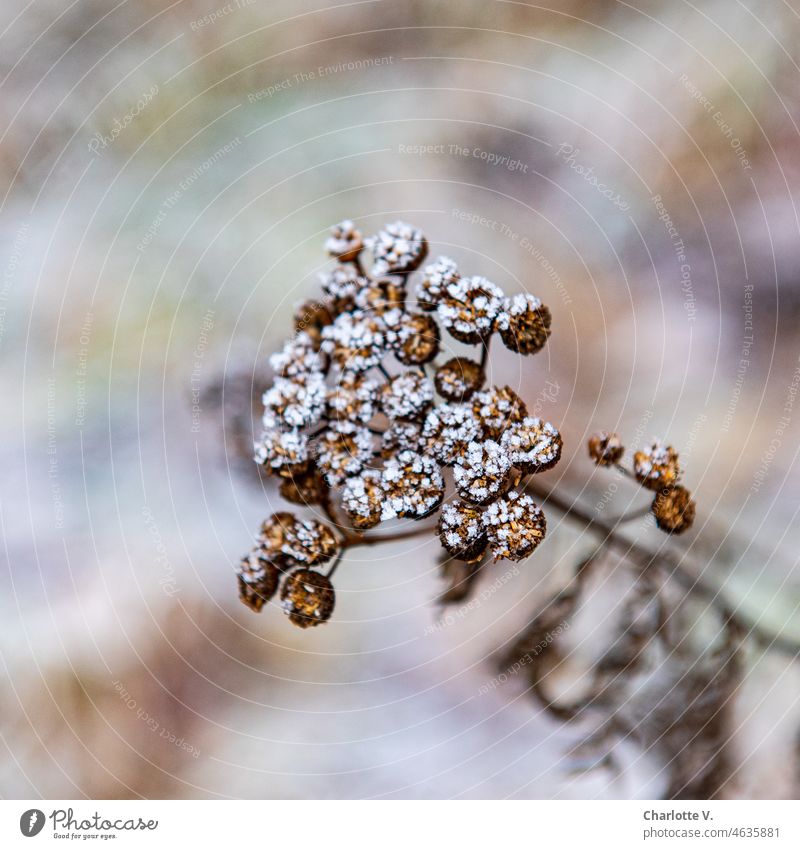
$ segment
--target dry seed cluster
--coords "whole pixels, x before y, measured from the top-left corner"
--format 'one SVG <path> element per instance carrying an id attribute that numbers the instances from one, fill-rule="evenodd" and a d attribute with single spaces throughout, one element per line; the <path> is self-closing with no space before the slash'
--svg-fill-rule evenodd
<path id="1" fill-rule="evenodd" d="M 517 489 L 524 475 L 549 470 L 560 458 L 562 439 L 553 424 L 528 416 L 525 404 L 510 387 L 486 386 L 485 362 L 490 340 L 496 333 L 509 349 L 527 355 L 541 350 L 550 335 L 551 314 L 538 298 L 523 293 L 508 298 L 498 286 L 482 276 L 462 276 L 454 260 L 443 256 L 423 267 L 429 244 L 420 229 L 402 222 L 388 224 L 374 236 L 365 239 L 351 220 L 334 225 L 324 247 L 337 264 L 322 276 L 320 298 L 300 304 L 295 312 L 295 335 L 269 360 L 276 378 L 263 397 L 263 431 L 255 447 L 255 462 L 281 479 L 280 495 L 293 504 L 319 505 L 332 521 L 303 520 L 290 513 L 277 513 L 264 522 L 253 550 L 241 562 L 238 575 L 241 601 L 258 612 L 277 592 L 291 622 L 304 628 L 328 621 L 336 601 L 330 578 L 341 551 L 384 520 L 422 519 L 440 511 L 437 530 L 443 547 L 454 557 L 474 562 L 488 550 L 497 558 L 521 559 L 531 554 L 546 534 L 545 516 L 530 497 Z M 464 355 L 437 362 L 443 332 L 464 345 L 481 345 L 480 357 Z M 337 509 L 347 516 L 349 527 L 333 528 Z M 328 576 L 318 569 L 333 560 Z M 445 501 L 450 480 L 455 493 Z M 364 263 L 364 250 L 371 252 L 371 263 Z M 414 286 L 409 278 L 420 268 Z"/>

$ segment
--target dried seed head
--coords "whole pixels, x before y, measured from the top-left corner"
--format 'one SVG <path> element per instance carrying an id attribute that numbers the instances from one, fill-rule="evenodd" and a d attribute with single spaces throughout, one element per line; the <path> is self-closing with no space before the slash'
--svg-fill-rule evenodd
<path id="1" fill-rule="evenodd" d="M 310 466 L 282 480 L 279 488 L 280 496 L 290 503 L 309 506 L 323 504 L 328 496 L 328 487 L 317 468 Z"/>
<path id="2" fill-rule="evenodd" d="M 355 260 L 363 247 L 362 235 L 351 220 L 346 219 L 331 227 L 329 238 L 325 241 L 325 249 L 331 256 L 336 258 L 341 262 L 351 262 Z"/>
<path id="3" fill-rule="evenodd" d="M 509 349 L 524 355 L 536 353 L 544 347 L 551 332 L 551 313 L 547 306 L 543 305 L 539 299 L 529 294 L 519 294 L 507 299 L 497 319 L 497 326 L 503 342 Z"/>
<path id="4" fill-rule="evenodd" d="M 501 445 L 508 454 L 511 462 L 516 468 L 525 473 L 535 473 L 545 471 L 554 466 L 560 458 L 562 446 L 562 437 L 553 425 L 538 418 L 527 417 L 520 422 L 511 425 L 501 436 Z"/>
<path id="5" fill-rule="evenodd" d="M 278 512 L 270 516 L 262 523 L 258 537 L 259 546 L 264 556 L 276 565 L 281 571 L 291 564 L 284 550 L 287 530 L 295 524 L 296 518 L 294 514 L 287 512 Z"/>
<path id="6" fill-rule="evenodd" d="M 546 520 L 541 510 L 529 496 L 516 491 L 511 491 L 505 496 L 487 507 L 483 515 L 490 548 L 496 559 L 508 559 L 519 561 L 531 554 L 544 538 L 546 533 Z"/>
<path id="7" fill-rule="evenodd" d="M 438 509 L 444 497 L 444 481 L 438 464 L 431 457 L 408 450 L 400 452 L 397 456 L 388 460 L 383 470 L 381 482 L 385 497 L 382 506 L 381 520 L 404 518 L 421 519 Z"/>
<path id="8" fill-rule="evenodd" d="M 377 382 L 370 380 L 363 375 L 349 372 L 343 372 L 337 384 L 328 391 L 327 400 L 327 415 L 333 421 L 347 421 L 355 423 L 367 424 L 374 416 L 377 411 L 376 399 L 378 390 Z"/>
<path id="9" fill-rule="evenodd" d="M 311 372 L 305 375 L 289 378 L 278 377 L 262 397 L 264 411 L 262 421 L 266 428 L 278 426 L 283 427 L 303 428 L 316 423 L 321 419 L 325 408 L 326 389 L 324 377 L 320 372 Z"/>
<path id="10" fill-rule="evenodd" d="M 288 477 L 305 469 L 309 458 L 307 436 L 297 430 L 281 431 L 276 428 L 268 428 L 262 432 L 261 438 L 254 446 L 255 453 L 254 458 L 256 462 L 270 472 L 274 472 L 283 477 Z"/>
<path id="11" fill-rule="evenodd" d="M 290 378 L 303 378 L 309 374 L 318 373 L 324 374 L 327 370 L 328 358 L 323 354 L 318 353 L 313 339 L 308 332 L 300 332 L 293 338 L 287 341 L 281 351 L 272 354 L 269 358 L 270 366 L 279 377 Z"/>
<path id="12" fill-rule="evenodd" d="M 320 275 L 321 286 L 332 311 L 335 316 L 354 310 L 357 293 L 369 283 L 368 279 L 360 275 L 355 267 L 350 265 L 338 265 L 332 271 Z"/>
<path id="13" fill-rule="evenodd" d="M 445 504 L 442 508 L 439 519 L 438 530 L 439 537 L 443 546 L 451 556 L 470 562 L 479 559 L 486 549 L 488 540 L 482 518 L 482 511 L 474 506 L 461 501 L 457 501 L 452 504 Z"/>
<path id="14" fill-rule="evenodd" d="M 377 277 L 392 273 L 406 273 L 415 270 L 423 261 L 427 253 L 427 241 L 420 230 L 407 223 L 399 221 L 387 225 L 374 236 L 365 240 L 374 258 L 372 274 Z"/>
<path id="15" fill-rule="evenodd" d="M 308 566 L 322 565 L 333 557 L 339 551 L 339 544 L 332 530 L 326 525 L 316 520 L 302 520 L 296 519 L 284 529 L 284 541 L 281 549 L 285 556 L 294 564 Z"/>
<path id="16" fill-rule="evenodd" d="M 511 462 L 505 450 L 496 442 L 491 439 L 479 442 L 471 442 L 463 456 L 459 457 L 453 469 L 455 486 L 462 499 L 478 505 L 485 505 L 495 500 L 506 491 L 511 470 Z"/>
<path id="17" fill-rule="evenodd" d="M 356 307 L 362 311 L 380 316 L 388 327 L 396 328 L 404 315 L 405 307 L 405 290 L 402 281 L 389 278 L 385 278 L 371 282 L 360 291 L 356 298 Z"/>
<path id="18" fill-rule="evenodd" d="M 499 440 L 505 430 L 512 424 L 522 421 L 527 415 L 527 406 L 511 388 L 507 386 L 502 388 L 494 387 L 492 389 L 480 392 L 473 397 L 472 402 L 473 412 L 480 425 L 483 436 L 492 439 Z"/>
<path id="19" fill-rule="evenodd" d="M 422 434 L 422 425 L 416 422 L 401 420 L 397 420 L 390 423 L 389 427 L 383 432 L 381 452 L 384 458 L 388 458 L 403 450 L 420 451 L 423 445 Z"/>
<path id="20" fill-rule="evenodd" d="M 285 580 L 281 590 L 282 607 L 293 624 L 304 629 L 330 620 L 335 604 L 335 592 L 331 581 L 321 573 L 308 569 L 300 569 L 290 574 Z"/>
<path id="21" fill-rule="evenodd" d="M 448 257 L 440 256 L 435 262 L 425 267 L 421 281 L 418 285 L 415 293 L 419 307 L 426 312 L 431 312 L 436 310 L 445 290 L 446 286 L 461 279 L 455 262 Z"/>
<path id="22" fill-rule="evenodd" d="M 422 365 L 432 361 L 437 356 L 440 346 L 440 335 L 438 325 L 432 317 L 419 313 L 405 313 L 397 327 L 397 337 L 395 355 L 398 360 L 406 365 Z"/>
<path id="23" fill-rule="evenodd" d="M 440 321 L 456 340 L 469 344 L 476 344 L 491 336 L 495 326 L 495 321 L 503 306 L 503 294 L 499 287 L 481 276 L 462 278 L 448 284 L 437 308 Z"/>
<path id="24" fill-rule="evenodd" d="M 347 479 L 342 491 L 342 505 L 349 518 L 354 529 L 362 531 L 372 528 L 380 523 L 384 496 L 381 484 L 381 473 L 374 469 L 369 469 L 354 477 Z"/>
<path id="25" fill-rule="evenodd" d="M 598 466 L 606 466 L 613 465 L 619 462 L 625 451 L 618 434 L 601 431 L 592 435 L 588 441 L 588 451 L 591 458 Z"/>
<path id="26" fill-rule="evenodd" d="M 691 494 L 684 486 L 678 485 L 662 489 L 656 494 L 651 509 L 655 517 L 657 525 L 661 530 L 670 533 L 679 534 L 689 529 L 694 522 L 696 511 L 696 503 L 691 499 Z"/>
<path id="27" fill-rule="evenodd" d="M 423 418 L 433 402 L 434 394 L 432 382 L 421 372 L 416 370 L 407 370 L 388 381 L 383 388 L 381 394 L 381 405 L 384 412 L 389 419 L 419 420 Z"/>
<path id="28" fill-rule="evenodd" d="M 346 478 L 360 473 L 365 464 L 372 458 L 373 450 L 372 436 L 367 429 L 349 422 L 340 422 L 331 426 L 319 439 L 315 446 L 315 462 L 328 484 L 333 487 L 342 485 Z"/>
<path id="29" fill-rule="evenodd" d="M 456 357 L 443 364 L 437 371 L 434 379 L 437 392 L 448 401 L 457 402 L 465 401 L 472 397 L 482 386 L 485 380 L 485 374 L 479 363 L 464 357 Z"/>
<path id="30" fill-rule="evenodd" d="M 466 404 L 457 404 L 445 403 L 436 407 L 427 415 L 423 425 L 422 435 L 427 451 L 443 465 L 452 465 L 465 452 L 468 445 L 479 437 L 479 426 L 470 406 Z"/>
<path id="31" fill-rule="evenodd" d="M 340 369 L 356 372 L 366 371 L 380 363 L 389 345 L 391 338 L 390 332 L 379 316 L 360 312 L 344 313 L 338 316 L 332 325 L 323 329 L 322 351 L 330 354 Z"/>
<path id="32" fill-rule="evenodd" d="M 240 600 L 253 611 L 260 612 L 264 604 L 270 600 L 276 592 L 279 581 L 279 570 L 268 558 L 263 548 L 255 548 L 249 554 L 244 556 L 240 562 L 237 574 Z"/>
<path id="33" fill-rule="evenodd" d="M 322 328 L 331 324 L 333 320 L 331 313 L 323 303 L 313 300 L 308 300 L 298 305 L 295 310 L 294 317 L 294 326 L 297 333 L 306 333 L 311 341 L 315 350 L 319 349 L 322 339 Z"/>
<path id="34" fill-rule="evenodd" d="M 665 446 L 659 440 L 655 440 L 645 449 L 634 453 L 633 470 L 638 481 L 647 488 L 656 491 L 664 488 L 673 486 L 679 481 L 680 471 L 677 452 L 670 446 Z"/>

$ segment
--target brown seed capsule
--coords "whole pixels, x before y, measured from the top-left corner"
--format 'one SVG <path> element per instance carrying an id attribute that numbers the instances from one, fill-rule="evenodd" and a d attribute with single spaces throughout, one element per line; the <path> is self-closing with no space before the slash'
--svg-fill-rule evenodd
<path id="1" fill-rule="evenodd" d="M 316 626 L 330 620 L 335 604 L 335 592 L 331 581 L 324 575 L 310 569 L 300 569 L 290 574 L 285 580 L 281 590 L 282 605 L 292 624 L 302 628 Z"/>
<path id="2" fill-rule="evenodd" d="M 382 438 L 381 453 L 384 458 L 389 458 L 404 450 L 411 450 L 418 452 L 423 447 L 422 432 L 422 424 L 415 422 L 400 420 L 394 420 L 384 432 Z"/>
<path id="3" fill-rule="evenodd" d="M 477 276 L 469 278 L 462 278 L 449 284 L 446 288 L 437 308 L 439 320 L 454 338 L 466 344 L 477 344 L 490 336 L 495 329 L 495 322 L 503 305 L 503 293 L 497 286 L 485 278 Z"/>
<path id="4" fill-rule="evenodd" d="M 483 515 L 490 548 L 496 559 L 522 560 L 533 552 L 546 535 L 546 521 L 543 512 L 528 495 L 512 490 L 504 497 L 488 506 Z"/>
<path id="5" fill-rule="evenodd" d="M 551 312 L 535 295 L 520 294 L 508 299 L 497 319 L 497 326 L 503 342 L 509 349 L 524 355 L 536 353 L 544 347 L 551 332 Z"/>
<path id="6" fill-rule="evenodd" d="M 528 418 L 511 425 L 502 435 L 501 444 L 513 465 L 523 473 L 536 473 L 545 471 L 553 467 L 559 461 L 563 443 L 560 434 L 553 425 L 538 418 Z"/>
<path id="7" fill-rule="evenodd" d="M 309 300 L 300 304 L 296 309 L 294 315 L 294 326 L 297 333 L 306 333 L 311 340 L 315 350 L 319 350 L 322 339 L 322 328 L 331 324 L 333 320 L 331 313 L 325 305 L 319 301 Z"/>
<path id="8" fill-rule="evenodd" d="M 255 453 L 254 458 L 256 462 L 269 472 L 276 473 L 282 477 L 288 477 L 302 472 L 308 466 L 308 440 L 304 434 L 296 430 L 282 431 L 277 428 L 273 427 L 263 431 L 260 440 L 254 446 Z"/>
<path id="9" fill-rule="evenodd" d="M 422 437 L 425 443 L 425 449 L 444 466 L 451 465 L 466 451 L 468 444 L 477 439 L 480 433 L 477 421 L 469 405 L 445 403 L 436 407 L 427 415 L 423 425 Z"/>
<path id="10" fill-rule="evenodd" d="M 319 439 L 314 448 L 315 462 L 330 487 L 341 486 L 348 477 L 358 474 L 372 457 L 373 451 L 373 439 L 368 429 L 348 422 L 340 422 L 331 426 Z"/>
<path id="11" fill-rule="evenodd" d="M 297 520 L 294 514 L 287 512 L 279 512 L 273 514 L 262 523 L 258 537 L 258 541 L 263 554 L 280 569 L 284 569 L 291 563 L 284 550 L 287 530 L 292 527 Z"/>
<path id="12" fill-rule="evenodd" d="M 440 347 L 440 333 L 437 323 L 432 317 L 419 313 L 405 313 L 397 328 L 395 357 L 404 365 L 422 365 L 432 361 L 438 355 Z"/>
<path id="13" fill-rule="evenodd" d="M 483 554 L 487 546 L 488 541 L 486 531 L 482 519 L 482 511 L 478 508 L 461 500 L 454 503 L 444 505 L 441 510 L 438 527 L 438 534 L 443 546 L 451 556 L 469 562 L 479 559 Z"/>
<path id="14" fill-rule="evenodd" d="M 333 421 L 346 421 L 354 423 L 366 424 L 373 418 L 377 411 L 377 405 L 376 401 L 378 390 L 378 383 L 367 378 L 362 374 L 355 374 L 351 372 L 342 372 L 340 380 L 327 393 L 327 416 Z"/>
<path id="15" fill-rule="evenodd" d="M 270 364 L 276 375 L 285 378 L 293 378 L 302 381 L 307 379 L 309 375 L 316 372 L 324 376 L 329 366 L 329 357 L 317 351 L 318 347 L 308 332 L 303 331 L 298 333 L 291 339 L 286 342 L 281 350 L 272 354 L 269 359 Z"/>
<path id="16" fill-rule="evenodd" d="M 416 296 L 418 305 L 423 311 L 431 312 L 436 310 L 445 290 L 446 286 L 458 280 L 460 276 L 456 264 L 452 259 L 442 256 L 433 263 L 425 267 L 421 281 L 416 289 Z"/>
<path id="17" fill-rule="evenodd" d="M 512 424 L 522 421 L 527 415 L 527 408 L 524 402 L 509 386 L 501 388 L 493 387 L 492 389 L 480 392 L 473 397 L 472 402 L 473 413 L 479 424 L 484 437 L 499 440 L 506 429 Z"/>
<path id="18" fill-rule="evenodd" d="M 680 471 L 677 452 L 670 446 L 665 446 L 659 440 L 655 440 L 645 449 L 634 453 L 633 470 L 637 480 L 645 487 L 654 491 L 673 486 L 679 481 Z"/>
<path id="19" fill-rule="evenodd" d="M 459 402 L 465 401 L 472 397 L 482 386 L 485 380 L 485 374 L 479 363 L 464 357 L 457 357 L 448 361 L 437 370 L 434 380 L 437 392 L 448 401 Z"/>
<path id="20" fill-rule="evenodd" d="M 262 400 L 264 408 L 262 420 L 265 428 L 303 428 L 318 422 L 324 413 L 326 393 L 325 378 L 321 372 L 312 372 L 304 375 L 290 378 L 277 377 L 269 388 L 263 393 Z"/>
<path id="21" fill-rule="evenodd" d="M 511 462 L 505 450 L 496 442 L 492 440 L 470 442 L 465 453 L 457 459 L 453 469 L 455 487 L 462 499 L 478 505 L 485 505 L 499 498 L 507 490 L 511 466 Z"/>
<path id="22" fill-rule="evenodd" d="M 268 558 L 265 551 L 261 548 L 255 548 L 247 555 L 242 558 L 237 573 L 240 600 L 253 611 L 260 612 L 264 604 L 270 600 L 276 592 L 279 581 L 279 570 Z"/>
<path id="23" fill-rule="evenodd" d="M 375 527 L 381 520 L 382 504 L 385 497 L 381 485 L 381 473 L 374 469 L 364 470 L 360 475 L 348 479 L 342 490 L 342 505 L 349 518 L 354 529 L 362 531 Z"/>
<path id="24" fill-rule="evenodd" d="M 428 248 L 426 239 L 420 230 L 404 222 L 398 221 L 387 225 L 374 236 L 367 239 L 366 243 L 375 258 L 372 273 L 375 277 L 393 273 L 407 273 L 413 271 L 424 261 Z"/>
<path id="25" fill-rule="evenodd" d="M 333 256 L 343 263 L 352 262 L 356 259 L 363 247 L 362 235 L 351 220 L 346 219 L 331 227 L 329 238 L 325 241 L 325 248 L 329 255 Z"/>
<path id="26" fill-rule="evenodd" d="M 356 305 L 358 309 L 381 316 L 390 326 L 396 325 L 401 318 L 404 311 L 405 299 L 405 289 L 402 279 L 385 278 L 371 282 L 360 291 L 356 298 Z"/>
<path id="27" fill-rule="evenodd" d="M 434 395 L 433 386 L 430 381 L 422 372 L 415 370 L 408 370 L 396 376 L 386 383 L 381 392 L 381 404 L 383 411 L 389 419 L 419 420 L 423 418 L 433 403 Z"/>
<path id="28" fill-rule="evenodd" d="M 309 566 L 321 565 L 331 559 L 339 551 L 339 542 L 330 527 L 316 520 L 302 520 L 296 519 L 285 530 L 282 551 L 294 564 Z"/>
<path id="29" fill-rule="evenodd" d="M 605 431 L 601 431 L 592 435 L 588 441 L 588 451 L 591 458 L 598 466 L 606 466 L 613 465 L 619 462 L 623 455 L 625 450 L 617 433 L 610 433 Z"/>
<path id="30" fill-rule="evenodd" d="M 323 328 L 322 350 L 331 356 L 340 369 L 358 373 L 367 371 L 380 363 L 391 342 L 393 335 L 379 316 L 358 311 L 354 313 L 347 312 L 338 316 L 332 325 Z"/>
<path id="31" fill-rule="evenodd" d="M 651 509 L 655 517 L 657 525 L 661 530 L 670 533 L 679 534 L 689 529 L 694 522 L 696 511 L 696 505 L 691 497 L 691 493 L 681 485 L 665 488 L 658 492 L 654 499 Z"/>
<path id="32" fill-rule="evenodd" d="M 355 308 L 356 297 L 359 291 L 369 283 L 368 279 L 360 275 L 355 267 L 350 265 L 338 265 L 332 271 L 320 275 L 321 286 L 327 302 L 334 316 L 351 311 Z"/>
<path id="33" fill-rule="evenodd" d="M 318 469 L 312 466 L 307 468 L 300 472 L 282 480 L 279 489 L 280 495 L 287 501 L 295 504 L 309 506 L 323 504 L 328 496 L 329 490 Z"/>
<path id="34" fill-rule="evenodd" d="M 439 508 L 444 496 L 444 481 L 439 466 L 433 458 L 411 451 L 403 451 L 395 457 L 388 460 L 383 470 L 381 484 L 385 495 L 382 507 L 382 521 L 397 518 L 423 519 Z"/>

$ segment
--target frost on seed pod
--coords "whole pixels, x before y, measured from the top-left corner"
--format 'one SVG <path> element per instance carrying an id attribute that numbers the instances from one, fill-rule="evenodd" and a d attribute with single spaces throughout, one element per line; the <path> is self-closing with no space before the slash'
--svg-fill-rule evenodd
<path id="1" fill-rule="evenodd" d="M 459 280 L 460 276 L 455 262 L 448 257 L 440 256 L 435 262 L 425 267 L 422 274 L 422 278 L 416 289 L 416 297 L 419 307 L 426 312 L 431 312 L 436 310 L 445 290 L 446 286 Z"/>
<path id="2" fill-rule="evenodd" d="M 461 501 L 457 501 L 452 504 L 445 504 L 441 511 L 438 526 L 438 532 L 440 540 L 443 546 L 450 555 L 459 559 L 471 562 L 480 558 L 486 549 L 488 540 L 482 517 L 482 511 L 474 506 Z"/>
<path id="3" fill-rule="evenodd" d="M 287 501 L 294 504 L 310 506 L 324 503 L 328 495 L 328 488 L 318 469 L 312 466 L 303 468 L 290 476 L 283 479 L 279 488 L 280 495 Z"/>
<path id="4" fill-rule="evenodd" d="M 433 408 L 424 421 L 422 435 L 427 451 L 443 465 L 452 465 L 465 452 L 468 445 L 479 437 L 479 427 L 470 405 L 446 403 Z"/>
<path id="5" fill-rule="evenodd" d="M 445 363 L 437 369 L 434 379 L 437 392 L 448 401 L 459 402 L 465 401 L 472 397 L 483 385 L 485 378 L 485 374 L 479 363 L 464 357 L 455 357 Z"/>
<path id="6" fill-rule="evenodd" d="M 372 313 L 381 317 L 387 326 L 394 328 L 398 325 L 404 314 L 405 292 L 403 283 L 398 279 L 385 278 L 371 282 L 360 291 L 355 299 L 357 308 L 367 313 Z"/>
<path id="7" fill-rule="evenodd" d="M 551 332 L 551 313 L 547 306 L 543 305 L 539 299 L 529 294 L 519 294 L 507 299 L 497 319 L 497 326 L 503 342 L 509 349 L 524 355 L 536 353 L 544 347 Z"/>
<path id="8" fill-rule="evenodd" d="M 382 507 L 381 520 L 397 518 L 423 519 L 439 508 L 444 496 L 444 481 L 439 466 L 431 457 L 408 450 L 388 460 L 383 470 L 381 482 L 385 497 Z"/>
<path id="9" fill-rule="evenodd" d="M 442 324 L 456 340 L 469 344 L 476 344 L 489 337 L 494 330 L 495 321 L 503 306 L 503 293 L 497 286 L 485 278 L 478 276 L 453 281 L 447 286 L 438 306 L 438 315 Z"/>
<path id="10" fill-rule="evenodd" d="M 270 472 L 274 472 L 283 477 L 288 477 L 304 469 L 308 461 L 308 440 L 306 435 L 296 430 L 282 431 L 276 428 L 268 428 L 262 432 L 260 440 L 254 444 L 255 453 L 254 458 L 256 462 Z"/>
<path id="11" fill-rule="evenodd" d="M 355 423 L 367 424 L 374 416 L 377 411 L 376 399 L 378 388 L 377 381 L 370 380 L 363 375 L 349 372 L 343 372 L 338 383 L 327 392 L 327 416 L 333 421 L 347 421 Z"/>
<path id="12" fill-rule="evenodd" d="M 298 378 L 302 379 L 313 373 L 318 373 L 324 375 L 327 369 L 328 357 L 319 353 L 313 339 L 308 332 L 300 332 L 292 339 L 286 342 L 282 350 L 272 354 L 269 358 L 270 366 L 279 377 L 288 378 Z"/>
<path id="13" fill-rule="evenodd" d="M 292 624 L 302 628 L 316 626 L 330 620 L 335 604 L 335 592 L 331 581 L 324 575 L 310 569 L 300 569 L 290 574 L 285 580 L 281 590 L 282 605 Z"/>
<path id="14" fill-rule="evenodd" d="M 427 241 L 420 230 L 404 222 L 398 221 L 387 225 L 374 236 L 366 240 L 367 245 L 372 253 L 374 260 L 372 274 L 377 277 L 393 273 L 406 273 L 415 270 L 423 261 L 427 253 Z"/>
<path id="15" fill-rule="evenodd" d="M 354 309 L 358 292 L 369 283 L 368 279 L 360 275 L 354 266 L 346 265 L 338 265 L 332 271 L 320 275 L 321 287 L 332 312 L 336 316 Z"/>
<path id="16" fill-rule="evenodd" d="M 440 347 L 440 334 L 438 326 L 433 318 L 420 313 L 405 313 L 396 328 L 396 345 L 395 356 L 402 363 L 406 365 L 423 365 L 433 360 L 438 354 Z"/>
<path id="17" fill-rule="evenodd" d="M 321 565 L 329 560 L 338 552 L 339 544 L 332 530 L 326 525 L 316 520 L 304 520 L 296 519 L 284 529 L 284 540 L 281 550 L 291 562 L 298 565 L 311 566 Z"/>
<path id="18" fill-rule="evenodd" d="M 342 505 L 349 518 L 353 528 L 359 531 L 363 531 L 374 527 L 380 523 L 384 496 L 381 483 L 381 473 L 374 469 L 369 469 L 347 480 L 342 491 Z"/>
<path id="19" fill-rule="evenodd" d="M 529 496 L 513 490 L 502 498 L 488 506 L 484 512 L 483 519 L 486 528 L 490 548 L 496 559 L 508 559 L 519 561 L 531 554 L 544 538 L 546 533 L 546 521 L 542 511 Z"/>
<path id="20" fill-rule="evenodd" d="M 270 388 L 265 391 L 262 399 L 264 407 L 263 420 L 265 428 L 277 425 L 297 428 L 301 428 L 314 424 L 320 420 L 324 411 L 326 394 L 326 388 L 323 375 L 317 371 L 299 377 L 287 378 L 277 377 Z"/>
<path id="21" fill-rule="evenodd" d="M 351 220 L 346 219 L 331 227 L 330 234 L 325 243 L 325 249 L 329 255 L 336 258 L 341 262 L 354 262 L 363 247 L 363 240 L 362 235 Z"/>
<path id="22" fill-rule="evenodd" d="M 512 424 L 522 421 L 527 415 L 527 406 L 511 388 L 507 386 L 502 388 L 494 387 L 492 389 L 480 392 L 473 397 L 472 402 L 473 412 L 481 428 L 483 435 L 488 438 L 499 440 L 503 432 Z"/>
<path id="23" fill-rule="evenodd" d="M 454 481 L 459 495 L 465 500 L 478 505 L 485 505 L 497 499 L 506 490 L 511 469 L 511 462 L 505 450 L 495 441 L 488 440 L 480 442 L 471 442 L 462 456 L 458 458 L 453 469 Z"/>
<path id="24" fill-rule="evenodd" d="M 257 539 L 263 554 L 281 570 L 290 565 L 290 561 L 284 551 L 287 530 L 293 526 L 296 521 L 294 514 L 287 512 L 279 512 L 273 514 L 262 523 Z"/>
<path id="25" fill-rule="evenodd" d="M 350 422 L 341 422 L 333 425 L 321 436 L 315 446 L 315 462 L 328 484 L 333 487 L 342 485 L 348 477 L 358 474 L 367 462 L 372 458 L 373 448 L 372 436 L 366 428 L 358 426 Z"/>
<path id="26" fill-rule="evenodd" d="M 625 449 L 619 437 L 616 433 L 610 433 L 605 431 L 601 431 L 592 435 L 588 441 L 588 451 L 591 458 L 598 466 L 607 466 L 616 464 L 623 456 Z"/>
<path id="27" fill-rule="evenodd" d="M 273 597 L 277 589 L 279 581 L 279 570 L 268 558 L 263 548 L 255 548 L 249 554 L 244 556 L 240 562 L 237 574 L 240 600 L 253 611 L 260 612 L 264 604 Z"/>
<path id="28" fill-rule="evenodd" d="M 416 422 L 401 420 L 392 421 L 382 436 L 381 454 L 384 458 L 388 458 L 403 450 L 419 451 L 423 446 L 422 433 L 422 425 Z"/>
<path id="29" fill-rule="evenodd" d="M 390 337 L 388 329 L 380 317 L 362 312 L 340 314 L 333 324 L 323 329 L 322 350 L 331 356 L 340 369 L 355 372 L 364 372 L 380 363 L 387 349 Z"/>
<path id="30" fill-rule="evenodd" d="M 661 530 L 670 533 L 679 534 L 689 529 L 694 522 L 696 511 L 696 506 L 689 491 L 681 485 L 663 488 L 656 494 L 651 509 L 655 517 L 657 525 Z"/>
<path id="31" fill-rule="evenodd" d="M 645 449 L 634 453 L 633 470 L 637 480 L 646 488 L 657 491 L 666 487 L 674 486 L 678 481 L 680 474 L 677 452 L 670 446 L 665 446 L 659 440 L 655 440 Z"/>
<path id="32" fill-rule="evenodd" d="M 433 386 L 429 379 L 421 372 L 416 370 L 408 370 L 396 376 L 386 383 L 381 392 L 381 404 L 383 411 L 389 419 L 394 420 L 398 419 L 415 420 L 423 418 L 433 402 L 434 396 Z"/>
<path id="33" fill-rule="evenodd" d="M 501 443 L 514 467 L 525 473 L 535 473 L 545 471 L 554 466 L 560 458 L 562 446 L 562 437 L 553 425 L 538 418 L 528 418 L 510 426 L 502 435 Z"/>

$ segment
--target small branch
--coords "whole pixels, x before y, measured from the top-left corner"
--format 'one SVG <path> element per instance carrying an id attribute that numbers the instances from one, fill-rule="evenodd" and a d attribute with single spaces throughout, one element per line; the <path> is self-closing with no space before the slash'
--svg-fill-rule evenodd
<path id="1" fill-rule="evenodd" d="M 360 537 L 358 540 L 351 543 L 351 547 L 362 545 L 374 545 L 403 540 L 431 533 L 435 528 L 435 526 L 429 525 L 418 527 L 409 531 Z"/>
<path id="2" fill-rule="evenodd" d="M 482 342 L 482 350 L 481 354 L 480 367 L 483 372 L 485 372 L 488 361 L 490 347 L 491 341 L 492 336 L 490 336 Z"/>

